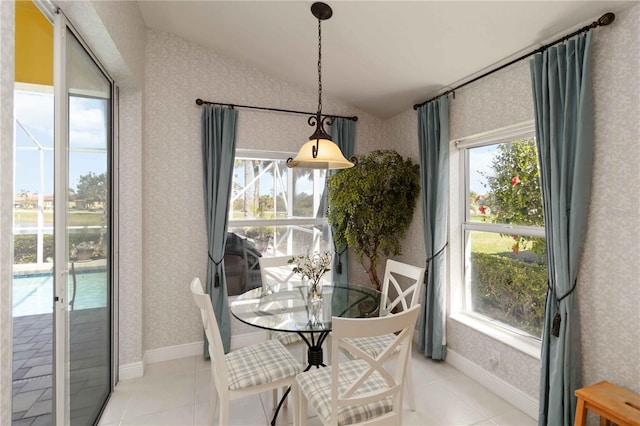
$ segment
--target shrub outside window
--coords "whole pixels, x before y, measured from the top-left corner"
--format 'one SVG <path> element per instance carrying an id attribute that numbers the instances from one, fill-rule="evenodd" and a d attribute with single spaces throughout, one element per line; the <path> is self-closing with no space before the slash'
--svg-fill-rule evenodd
<path id="1" fill-rule="evenodd" d="M 462 311 L 466 314 L 489 320 L 493 323 L 516 332 L 538 338 L 542 335 L 544 307 L 547 283 L 546 249 L 538 161 L 533 128 L 528 128 L 516 134 L 492 138 L 488 137 L 467 140 L 459 147 L 463 149 L 465 186 L 464 185 L 465 211 L 462 227 L 464 255 L 464 292 Z"/>

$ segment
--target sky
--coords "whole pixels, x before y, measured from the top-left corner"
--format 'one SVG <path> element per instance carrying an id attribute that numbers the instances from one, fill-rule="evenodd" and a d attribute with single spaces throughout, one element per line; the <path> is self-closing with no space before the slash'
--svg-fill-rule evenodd
<path id="1" fill-rule="evenodd" d="M 487 192 L 487 188 L 482 184 L 486 182 L 486 178 L 481 175 L 482 172 L 490 176 L 494 174 L 491 165 L 492 160 L 497 151 L 497 145 L 489 145 L 469 149 L 469 155 L 470 183 L 470 191 L 477 193 L 475 194 L 483 195 Z"/>
<path id="2" fill-rule="evenodd" d="M 15 191 L 17 195 L 24 191 L 35 193 L 41 192 L 40 163 L 40 155 L 38 150 L 32 150 L 38 145 L 27 135 L 28 131 L 44 149 L 44 177 L 43 181 L 45 194 L 53 194 L 53 139 L 54 135 L 53 94 L 36 92 L 16 91 L 14 100 L 15 104 L 15 116 L 20 124 L 16 123 L 15 130 L 16 145 L 15 156 Z M 108 102 L 103 99 L 92 98 L 70 97 L 69 106 L 71 121 L 69 132 L 70 149 L 69 160 L 69 186 L 75 189 L 79 177 L 92 171 L 98 175 L 107 170 L 106 142 L 107 116 L 106 111 Z M 94 152 L 83 152 L 77 150 L 99 150 Z"/>

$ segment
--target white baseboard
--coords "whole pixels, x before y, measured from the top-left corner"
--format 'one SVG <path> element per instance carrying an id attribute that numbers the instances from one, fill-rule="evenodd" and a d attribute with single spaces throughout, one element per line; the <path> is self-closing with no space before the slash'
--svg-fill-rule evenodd
<path id="1" fill-rule="evenodd" d="M 145 351 L 143 359 L 145 364 L 161 362 L 176 359 L 198 355 L 203 353 L 203 341 L 199 341 L 190 343 L 154 349 Z"/>
<path id="2" fill-rule="evenodd" d="M 145 351 L 143 358 L 144 364 L 162 362 L 187 357 L 199 355 L 203 353 L 204 341 L 199 341 L 190 343 L 160 348 Z M 260 331 L 258 332 L 233 335 L 231 339 L 231 351 L 248 345 L 266 340 L 266 332 Z M 120 368 L 122 378 L 122 368 L 134 364 L 128 364 Z"/>
<path id="3" fill-rule="evenodd" d="M 119 366 L 119 380 L 126 380 L 141 377 L 144 375 L 144 366 L 143 362 L 139 361 L 139 362 L 130 363 Z"/>
<path id="4" fill-rule="evenodd" d="M 476 381 L 526 414 L 536 420 L 538 419 L 538 400 L 525 393 L 519 389 L 510 384 L 457 353 L 447 348 L 446 357 L 446 362 L 452 366 Z"/>

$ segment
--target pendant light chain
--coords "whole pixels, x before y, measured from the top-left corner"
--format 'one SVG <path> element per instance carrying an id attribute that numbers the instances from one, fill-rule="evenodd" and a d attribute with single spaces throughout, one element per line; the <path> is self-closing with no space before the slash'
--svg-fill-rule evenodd
<path id="1" fill-rule="evenodd" d="M 321 21 L 331 18 L 332 14 L 332 10 L 326 3 L 320 2 L 314 2 L 311 7 L 311 11 L 314 17 L 318 18 L 318 61 L 317 65 L 318 73 L 318 109 L 316 113 L 308 118 L 307 122 L 309 126 L 315 127 L 315 131 L 309 138 L 308 142 L 303 145 L 295 158 L 287 158 L 287 167 L 291 168 L 296 167 L 315 169 L 342 169 L 349 168 L 354 166 L 355 160 L 350 161 L 345 158 L 337 144 L 333 142 L 331 137 L 324 129 L 324 124 L 331 126 L 334 116 L 322 116 L 322 44 Z"/>
<path id="2" fill-rule="evenodd" d="M 318 48 L 318 83 L 319 87 L 318 92 L 318 113 L 320 114 L 322 110 L 322 102 L 321 98 L 322 92 L 321 67 L 321 21 L 322 20 L 318 19 L 318 41 L 319 39 Z"/>

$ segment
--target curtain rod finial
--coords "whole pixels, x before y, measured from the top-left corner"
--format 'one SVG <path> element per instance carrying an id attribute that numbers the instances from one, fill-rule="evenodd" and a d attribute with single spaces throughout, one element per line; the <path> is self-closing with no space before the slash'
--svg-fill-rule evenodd
<path id="1" fill-rule="evenodd" d="M 197 100 L 195 101 L 197 105 L 201 105 L 205 102 L 202 99 L 198 98 L 199 99 L 195 99 Z"/>
<path id="2" fill-rule="evenodd" d="M 601 16 L 597 21 L 599 25 L 604 26 L 608 25 L 614 22 L 615 18 L 615 14 L 611 12 L 608 12 Z"/>

